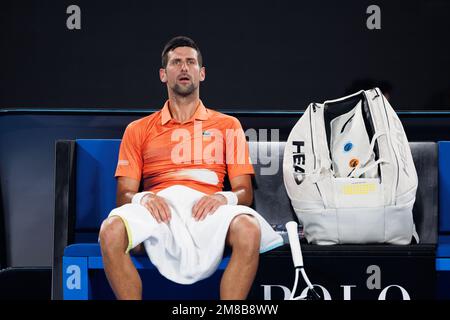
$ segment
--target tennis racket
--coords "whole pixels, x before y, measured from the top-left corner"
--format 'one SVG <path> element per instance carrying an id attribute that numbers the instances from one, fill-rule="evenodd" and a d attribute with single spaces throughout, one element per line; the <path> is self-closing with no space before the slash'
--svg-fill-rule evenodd
<path id="1" fill-rule="evenodd" d="M 290 300 L 321 300 L 321 297 L 314 288 L 309 279 L 305 271 L 303 264 L 303 258 L 299 238 L 297 230 L 297 224 L 295 221 L 291 221 L 285 224 L 287 229 L 291 252 L 295 269 L 295 277 L 294 286 L 291 292 Z M 306 296 L 300 296 L 294 297 L 296 292 L 298 283 L 299 273 L 301 273 L 303 278 L 307 285 L 309 289 Z"/>

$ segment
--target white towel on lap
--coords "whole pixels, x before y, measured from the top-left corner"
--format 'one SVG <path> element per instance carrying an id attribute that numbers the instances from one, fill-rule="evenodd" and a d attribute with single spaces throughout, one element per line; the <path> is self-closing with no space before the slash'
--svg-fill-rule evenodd
<path id="1" fill-rule="evenodd" d="M 192 207 L 205 194 L 191 188 L 180 185 L 174 185 L 159 192 L 158 196 L 165 198 L 171 210 L 171 219 L 169 224 L 157 222 L 144 206 L 133 204 L 126 204 L 111 211 L 110 216 L 120 216 L 125 222 L 129 239 L 128 251 L 143 242 L 149 258 L 162 275 L 175 282 L 182 284 L 190 284 L 208 277 L 214 273 L 222 259 L 225 245 L 225 240 L 229 226 L 233 218 L 240 214 L 248 214 L 254 216 L 260 224 L 261 232 L 260 254 L 284 244 L 282 237 L 274 231 L 267 221 L 254 210 L 246 206 L 238 205 L 221 205 L 214 214 L 208 216 L 202 221 L 196 221 L 192 216 Z"/>

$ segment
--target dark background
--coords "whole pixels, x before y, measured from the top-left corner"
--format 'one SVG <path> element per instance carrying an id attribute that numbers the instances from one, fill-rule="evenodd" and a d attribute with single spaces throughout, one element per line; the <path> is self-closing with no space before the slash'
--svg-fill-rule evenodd
<path id="1" fill-rule="evenodd" d="M 450 108 L 450 2 L 443 0 L 373 1 L 350 0 L 284 1 L 211 1 L 187 0 L 158 1 L 26 0 L 2 1 L 0 13 L 0 32 L 1 38 L 0 108 L 160 108 L 166 96 L 165 87 L 159 82 L 160 53 L 164 45 L 173 35 L 187 35 L 193 38 L 202 50 L 208 77 L 202 85 L 201 96 L 206 105 L 216 109 L 277 110 L 305 110 L 309 102 L 318 102 L 339 97 L 348 92 L 368 85 L 352 86 L 355 81 L 366 79 L 385 81 L 392 86 L 391 103 L 398 110 L 433 110 Z M 65 8 L 76 3 L 81 9 L 81 30 L 70 30 L 65 26 L 68 15 Z M 381 10 L 381 30 L 369 30 L 366 26 L 367 6 L 377 4 Z"/>

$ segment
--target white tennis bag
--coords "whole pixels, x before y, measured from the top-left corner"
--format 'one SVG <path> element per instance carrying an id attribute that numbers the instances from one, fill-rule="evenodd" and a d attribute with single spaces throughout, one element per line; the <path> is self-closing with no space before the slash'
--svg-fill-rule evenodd
<path id="1" fill-rule="evenodd" d="M 285 147 L 283 167 L 284 181 L 287 192 L 298 218 L 303 225 L 305 236 L 308 242 L 318 244 L 345 244 L 376 243 L 409 244 L 413 236 L 419 241 L 413 221 L 412 209 L 414 204 L 418 181 L 408 141 L 399 118 L 379 89 L 375 88 L 321 104 L 311 103 L 292 130 Z"/>

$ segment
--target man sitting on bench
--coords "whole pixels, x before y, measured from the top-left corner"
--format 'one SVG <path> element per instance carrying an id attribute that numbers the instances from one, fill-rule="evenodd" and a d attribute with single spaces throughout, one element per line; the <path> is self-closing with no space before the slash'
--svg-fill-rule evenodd
<path id="1" fill-rule="evenodd" d="M 168 99 L 161 110 L 127 125 L 121 144 L 116 172 L 117 182 L 117 208 L 112 211 L 101 227 L 99 237 L 105 272 L 114 293 L 118 299 L 142 299 L 142 282 L 129 254 L 145 250 L 152 262 L 163 276 L 175 282 L 186 284 L 193 283 L 212 275 L 222 260 L 225 244 L 232 248 L 231 258 L 221 280 L 220 299 L 246 299 L 257 271 L 260 253 L 282 245 L 283 240 L 258 213 L 249 207 L 253 200 L 251 176 L 254 172 L 250 161 L 247 143 L 240 122 L 235 118 L 206 108 L 199 97 L 199 84 L 206 78 L 199 47 L 188 37 L 175 37 L 167 43 L 162 53 L 161 81 L 167 85 Z M 232 191 L 222 192 L 224 176 L 228 175 Z M 143 192 L 138 191 L 143 181 Z"/>

